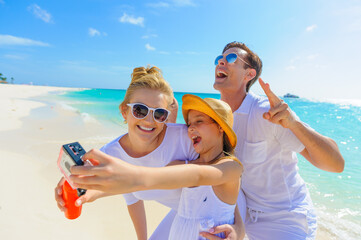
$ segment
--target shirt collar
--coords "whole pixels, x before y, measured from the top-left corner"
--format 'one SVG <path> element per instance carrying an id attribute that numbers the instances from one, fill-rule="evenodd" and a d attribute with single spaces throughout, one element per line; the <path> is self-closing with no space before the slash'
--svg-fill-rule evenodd
<path id="1" fill-rule="evenodd" d="M 234 113 L 241 114 L 248 114 L 250 111 L 250 109 L 254 100 L 256 97 L 256 95 L 252 92 L 248 92 L 245 98 L 240 106 Z"/>

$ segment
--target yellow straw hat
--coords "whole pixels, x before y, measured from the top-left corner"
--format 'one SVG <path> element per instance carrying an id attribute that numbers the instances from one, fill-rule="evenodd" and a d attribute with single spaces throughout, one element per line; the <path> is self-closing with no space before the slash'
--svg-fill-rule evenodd
<path id="1" fill-rule="evenodd" d="M 185 94 L 182 98 L 183 103 L 182 106 L 182 111 L 186 124 L 188 121 L 188 114 L 189 110 L 196 110 L 205 114 L 209 116 L 219 124 L 226 134 L 233 148 L 235 147 L 237 142 L 237 138 L 235 133 L 232 128 L 233 124 L 233 114 L 231 109 L 229 105 L 225 102 L 221 100 L 211 98 L 207 98 L 203 99 L 195 95 L 189 94 Z"/>

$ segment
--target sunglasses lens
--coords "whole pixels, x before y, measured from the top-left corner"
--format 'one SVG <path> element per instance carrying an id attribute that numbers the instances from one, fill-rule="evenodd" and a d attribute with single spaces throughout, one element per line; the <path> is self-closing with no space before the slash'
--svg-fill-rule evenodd
<path id="1" fill-rule="evenodd" d="M 222 54 L 221 56 L 220 54 L 215 60 L 215 65 L 218 65 L 219 60 L 223 58 Z"/>
<path id="2" fill-rule="evenodd" d="M 157 120 L 159 122 L 163 122 L 167 119 L 168 115 L 168 112 L 164 109 L 156 109 L 154 112 L 154 116 L 155 120 Z"/>
<path id="3" fill-rule="evenodd" d="M 237 57 L 238 56 L 234 53 L 231 53 L 227 55 L 226 58 L 227 62 L 230 63 L 234 63 L 236 61 Z"/>
<path id="4" fill-rule="evenodd" d="M 133 116 L 137 118 L 142 119 L 146 117 L 148 113 L 149 110 L 148 107 L 145 106 L 140 104 L 135 104 L 133 107 Z"/>

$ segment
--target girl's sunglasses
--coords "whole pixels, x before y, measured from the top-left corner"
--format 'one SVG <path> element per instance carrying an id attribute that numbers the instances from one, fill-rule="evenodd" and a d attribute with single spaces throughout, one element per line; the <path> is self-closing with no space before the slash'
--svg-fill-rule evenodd
<path id="1" fill-rule="evenodd" d="M 131 107 L 131 111 L 133 116 L 138 119 L 145 119 L 151 110 L 153 111 L 153 116 L 154 120 L 160 123 L 162 123 L 166 121 L 168 117 L 171 112 L 169 110 L 162 108 L 152 108 L 147 106 L 147 105 L 140 103 L 130 103 L 126 105 L 130 107 Z"/>
<path id="2" fill-rule="evenodd" d="M 249 66 L 250 67 L 252 66 L 241 58 L 239 57 L 238 56 L 238 55 L 234 53 L 229 53 L 231 54 L 228 54 L 225 58 L 228 63 L 234 63 L 237 59 L 238 58 L 243 62 Z M 215 60 L 215 65 L 218 65 L 220 58 L 221 60 L 224 56 L 223 55 L 219 55 Z"/>

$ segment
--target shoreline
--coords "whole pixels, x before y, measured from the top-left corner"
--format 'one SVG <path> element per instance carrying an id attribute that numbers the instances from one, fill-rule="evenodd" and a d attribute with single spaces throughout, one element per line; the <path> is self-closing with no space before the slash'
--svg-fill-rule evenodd
<path id="1" fill-rule="evenodd" d="M 46 95 L 61 91 L 72 91 L 80 89 L 18 85 L 0 85 L 0 110 L 1 114 L 0 119 L 0 155 L 7 165 L 0 170 L 0 188 L 4 194 L 0 201 L 0 225 L 2 229 L 0 233 L 0 239 L 74 239 L 78 238 L 97 239 L 119 239 L 119 236 L 125 236 L 129 239 L 137 239 L 124 199 L 120 196 L 108 197 L 84 205 L 81 216 L 75 220 L 67 220 L 57 207 L 54 196 L 54 189 L 61 176 L 56 163 L 61 145 L 68 142 L 79 141 L 86 149 L 99 148 L 104 144 L 123 133 L 124 129 L 120 127 L 114 132 L 114 126 L 105 126 L 98 121 L 87 121 L 77 112 L 64 108 L 58 103 L 44 99 Z M 150 202 L 145 203 L 148 216 L 148 237 L 169 210 L 165 207 L 155 202 Z"/>

